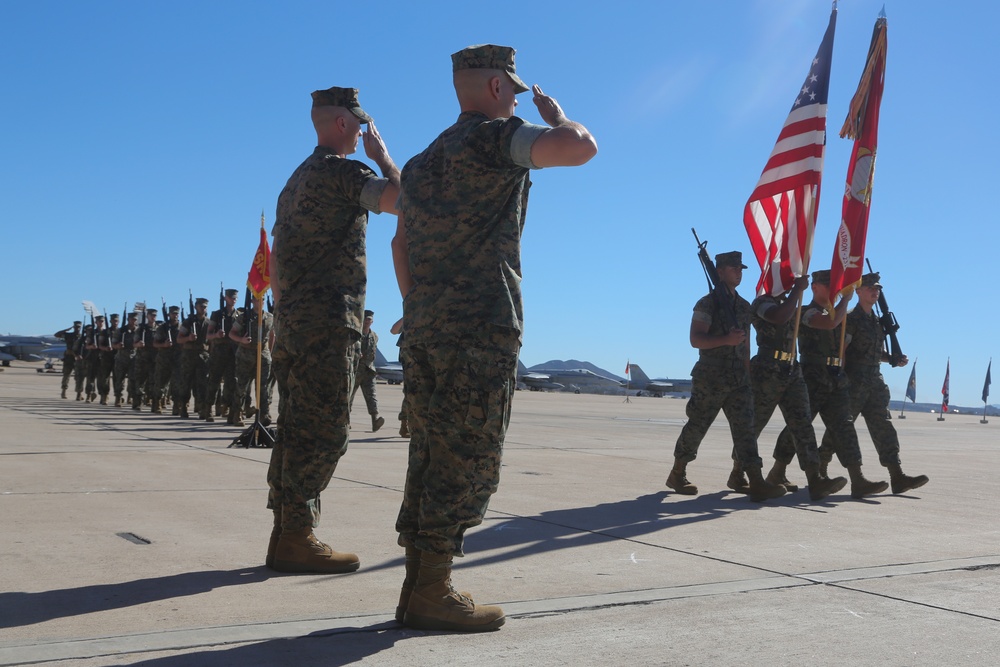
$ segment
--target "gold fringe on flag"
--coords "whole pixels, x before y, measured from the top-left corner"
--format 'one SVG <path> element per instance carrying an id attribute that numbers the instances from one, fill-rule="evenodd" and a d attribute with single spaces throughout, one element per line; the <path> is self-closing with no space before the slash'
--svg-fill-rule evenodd
<path id="1" fill-rule="evenodd" d="M 848 114 L 844 124 L 840 131 L 840 138 L 858 139 L 862 131 L 875 65 L 881 58 L 885 58 L 887 39 L 887 22 L 885 17 L 881 17 L 876 20 L 866 65 L 857 90 L 851 101 Z"/>

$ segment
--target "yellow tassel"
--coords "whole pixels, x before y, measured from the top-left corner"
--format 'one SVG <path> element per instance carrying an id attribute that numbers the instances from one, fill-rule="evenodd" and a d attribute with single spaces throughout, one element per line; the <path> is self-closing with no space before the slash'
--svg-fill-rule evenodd
<path id="1" fill-rule="evenodd" d="M 861 133 L 870 91 L 875 65 L 880 59 L 884 60 L 886 53 L 886 18 L 879 18 L 876 22 L 865 69 L 863 73 L 857 90 L 850 104 L 848 114 L 844 124 L 840 131 L 840 138 L 857 139 Z"/>

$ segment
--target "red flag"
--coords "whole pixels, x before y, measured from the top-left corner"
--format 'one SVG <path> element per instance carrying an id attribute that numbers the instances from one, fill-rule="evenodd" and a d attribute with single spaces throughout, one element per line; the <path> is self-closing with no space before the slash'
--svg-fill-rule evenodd
<path id="1" fill-rule="evenodd" d="M 946 367 L 946 374 L 943 385 L 942 390 L 943 399 L 942 404 L 942 413 L 948 412 L 949 400 L 949 388 L 950 366 L 950 357 Z"/>
<path id="2" fill-rule="evenodd" d="M 875 24 L 867 61 L 859 86 L 851 103 L 849 113 L 839 136 L 855 139 L 847 174 L 847 181 L 842 208 L 842 220 L 838 233 L 831 266 L 830 295 L 836 295 L 860 285 L 864 264 L 865 249 L 877 147 L 879 113 L 883 90 L 887 39 L 887 25 L 885 16 L 880 16 Z"/>
<path id="3" fill-rule="evenodd" d="M 263 215 L 260 233 L 260 242 L 258 248 L 254 257 L 252 266 L 249 272 L 247 284 L 252 292 L 259 300 L 268 289 L 270 284 L 269 265 L 270 251 L 267 239 L 267 235 L 263 225 Z"/>
<path id="4" fill-rule="evenodd" d="M 837 11 L 834 7 L 825 34 L 804 83 L 797 96 L 759 180 L 744 209 L 744 223 L 762 273 L 756 293 L 777 295 L 789 290 L 795 278 L 807 273 L 820 194 L 826 135 L 827 100 Z"/>
<path id="5" fill-rule="evenodd" d="M 625 374 L 627 377 L 630 373 L 630 360 L 628 360 L 625 369 Z"/>

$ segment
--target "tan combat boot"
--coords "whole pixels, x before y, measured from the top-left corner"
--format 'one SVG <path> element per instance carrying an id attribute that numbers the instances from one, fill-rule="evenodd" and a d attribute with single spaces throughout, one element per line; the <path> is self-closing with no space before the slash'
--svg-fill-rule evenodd
<path id="1" fill-rule="evenodd" d="M 385 421 L 383 417 L 375 415 L 376 416 L 372 416 L 372 432 L 375 433 L 384 425 Z"/>
<path id="2" fill-rule="evenodd" d="M 404 579 L 395 613 L 395 619 L 398 623 L 403 624 L 407 608 L 409 604 L 412 591 L 415 585 L 420 567 L 420 552 L 416 547 L 408 546 L 405 548 Z"/>
<path id="3" fill-rule="evenodd" d="M 913 477 L 904 474 L 899 464 L 886 466 L 890 473 L 891 489 L 893 494 L 901 494 L 909 490 L 921 487 L 927 483 L 930 479 L 925 475 L 921 475 Z"/>
<path id="4" fill-rule="evenodd" d="M 819 465 L 813 465 L 806 468 L 805 472 L 807 480 L 810 500 L 817 501 L 841 490 L 846 486 L 847 480 L 843 477 L 839 477 L 831 479 L 821 474 Z"/>
<path id="5" fill-rule="evenodd" d="M 316 538 L 311 528 L 305 528 L 295 531 L 283 530 L 276 544 L 272 568 L 280 572 L 332 574 L 354 572 L 360 567 L 360 561 L 356 554 L 338 552 Z"/>
<path id="6" fill-rule="evenodd" d="M 735 492 L 745 494 L 749 494 L 750 491 L 747 479 L 739 463 L 734 460 L 733 468 L 727 481 L 727 487 Z"/>
<path id="7" fill-rule="evenodd" d="M 160 404 L 160 399 L 156 397 L 152 398 L 151 413 L 156 414 L 162 414 L 162 410 Z"/>
<path id="8" fill-rule="evenodd" d="M 466 632 L 479 632 L 496 630 L 504 624 L 506 618 L 500 606 L 475 604 L 471 598 L 454 590 L 450 578 L 453 555 L 442 555 L 421 551 L 418 574 L 403 619 L 404 624 L 414 629 Z"/>
<path id="9" fill-rule="evenodd" d="M 688 481 L 686 477 L 686 462 L 681 461 L 679 458 L 675 458 L 675 463 L 666 481 L 666 486 L 674 490 L 682 495 L 697 495 L 698 491 L 697 487 Z"/>
<path id="10" fill-rule="evenodd" d="M 242 411 L 236 410 L 230 413 L 231 420 L 231 424 L 238 427 L 242 427 L 245 425 L 242 416 Z"/>
<path id="11" fill-rule="evenodd" d="M 883 481 L 875 482 L 867 480 L 864 476 L 861 469 L 861 464 L 855 464 L 848 467 L 851 483 L 851 496 L 856 499 L 875 494 L 881 493 L 887 490 L 889 486 L 887 482 Z"/>
<path id="12" fill-rule="evenodd" d="M 786 474 L 787 464 L 779 461 L 775 460 L 772 468 L 766 477 L 767 481 L 773 484 L 779 484 L 785 487 L 786 492 L 793 493 L 799 490 L 798 486 L 792 483 L 787 479 Z"/>
<path id="13" fill-rule="evenodd" d="M 746 470 L 749 479 L 750 499 L 756 502 L 760 502 L 781 497 L 786 493 L 785 487 L 779 484 L 774 484 L 764 479 L 759 468 L 755 468 Z"/>

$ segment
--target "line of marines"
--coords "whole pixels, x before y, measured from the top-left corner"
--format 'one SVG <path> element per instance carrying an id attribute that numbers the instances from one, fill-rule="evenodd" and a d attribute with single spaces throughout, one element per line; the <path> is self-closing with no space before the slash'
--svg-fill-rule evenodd
<path id="1" fill-rule="evenodd" d="M 806 476 L 811 501 L 818 501 L 846 487 L 848 479 L 828 476 L 828 466 L 835 455 L 849 473 L 852 497 L 861 498 L 886 491 L 891 484 L 892 494 L 901 494 L 928 483 L 927 475 L 909 476 L 902 472 L 898 438 L 889 413 L 889 391 L 880 372 L 881 363 L 890 361 L 883 328 L 873 309 L 882 290 L 878 272 L 864 275 L 857 290 L 858 305 L 848 314 L 849 292 L 834 306 L 831 301 L 829 269 L 812 273 L 813 300 L 802 308 L 799 322 L 795 317 L 802 292 L 810 281 L 804 276 L 797 279 L 790 290 L 779 296 L 761 295 L 751 304 L 735 293 L 745 267 L 740 251 L 716 254 L 717 273 L 727 296 L 710 293 L 696 303 L 691 323 L 690 344 L 699 350 L 699 359 L 692 371 L 692 394 L 686 408 L 688 418 L 675 445 L 674 464 L 665 485 L 682 495 L 696 495 L 699 489 L 687 479 L 687 465 L 696 458 L 700 443 L 721 409 L 726 416 L 732 433 L 734 466 L 726 486 L 759 502 L 799 490 L 786 476 L 787 467 L 796 456 Z M 862 414 L 881 463 L 890 473 L 890 483 L 867 480 L 862 471 L 862 457 L 854 422 Z M 772 469 L 764 476 L 757 441 L 777 407 L 787 423 L 777 438 Z M 827 429 L 819 444 L 812 424 L 818 413 Z M 751 324 L 756 332 L 757 353 L 751 360 L 749 338 Z M 735 314 L 735 324 L 730 324 L 724 314 L 728 310 Z M 909 362 L 904 355 L 892 365 L 902 366 Z"/>
<path id="2" fill-rule="evenodd" d="M 66 343 L 60 396 L 67 399 L 71 374 L 75 380 L 76 400 L 110 405 L 111 398 L 115 407 L 130 405 L 137 412 L 147 406 L 152 414 L 162 414 L 169 407 L 173 416 L 189 418 L 189 405 L 199 419 L 214 423 L 216 417 L 224 417 L 229 425 L 244 426 L 243 418 L 259 410 L 261 423 L 266 426 L 271 422 L 270 407 L 274 382 L 269 370 L 273 340 L 273 315 L 261 308 L 254 297 L 251 308 L 236 308 L 238 289 L 227 289 L 220 296 L 220 307 L 209 315 L 207 298 L 198 298 L 192 302 L 193 312 L 183 318 L 180 306 L 168 306 L 163 320 L 157 308 L 145 308 L 125 314 L 124 324 L 118 314 L 93 316 L 91 325 L 76 320 L 72 327 L 54 334 Z M 260 406 L 253 406 L 251 386 L 257 379 L 257 340 L 261 340 Z"/>

